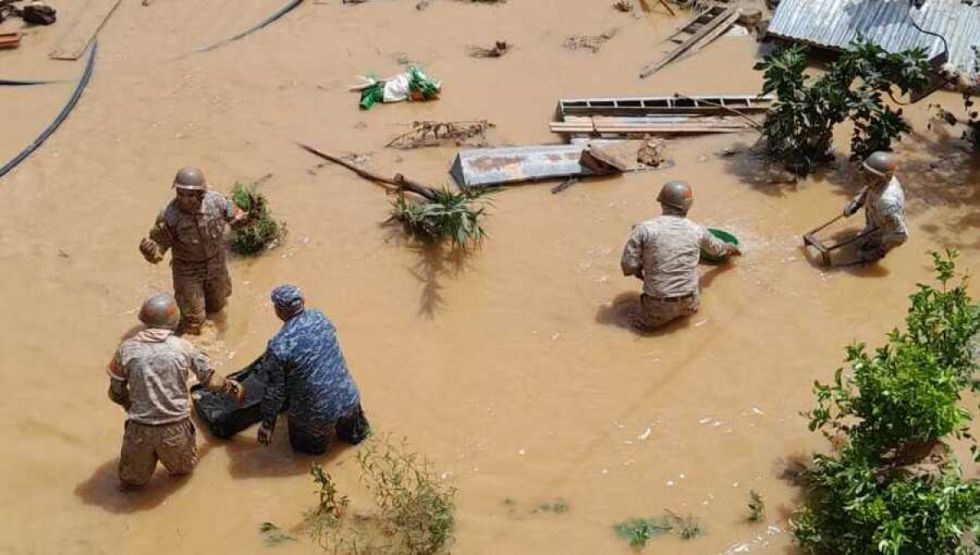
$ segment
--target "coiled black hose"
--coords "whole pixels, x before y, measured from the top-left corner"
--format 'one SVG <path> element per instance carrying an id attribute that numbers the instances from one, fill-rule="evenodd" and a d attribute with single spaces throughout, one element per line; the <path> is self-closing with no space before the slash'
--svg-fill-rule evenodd
<path id="1" fill-rule="evenodd" d="M 59 114 L 42 132 L 35 140 L 11 160 L 0 168 L 0 179 L 4 176 L 21 162 L 32 154 L 63 122 L 76 105 L 87 85 L 93 72 L 98 43 L 93 42 L 84 71 L 73 93 Z"/>

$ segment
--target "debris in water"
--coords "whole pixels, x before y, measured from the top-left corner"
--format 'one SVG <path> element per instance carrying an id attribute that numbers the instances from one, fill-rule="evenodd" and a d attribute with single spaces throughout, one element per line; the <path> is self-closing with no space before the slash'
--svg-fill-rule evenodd
<path id="1" fill-rule="evenodd" d="M 763 415 L 766 413 L 760 409 L 756 407 L 752 407 L 753 414 L 754 413 L 758 415 Z"/>
<path id="2" fill-rule="evenodd" d="M 615 36 L 618 32 L 618 28 L 613 28 L 599 35 L 591 36 L 579 35 L 567 37 L 562 45 L 566 48 L 575 50 L 580 49 L 588 49 L 593 53 L 597 53 L 603 44 Z"/>
<path id="3" fill-rule="evenodd" d="M 486 131 L 495 126 L 487 120 L 465 120 L 461 121 L 416 121 L 412 123 L 412 129 L 392 139 L 386 146 L 391 148 L 406 149 L 452 145 L 459 146 L 465 145 L 479 147 L 486 146 Z"/>
<path id="4" fill-rule="evenodd" d="M 647 439 L 651 434 L 652 432 L 652 428 L 648 427 L 647 427 L 645 431 L 637 437 L 638 440 L 643 441 Z"/>
<path id="5" fill-rule="evenodd" d="M 522 456 L 526 455 L 526 453 L 525 449 L 522 448 L 517 451 L 518 454 Z"/>
<path id="6" fill-rule="evenodd" d="M 497 40 L 492 48 L 487 48 L 476 46 L 469 46 L 469 56 L 476 58 L 499 58 L 510 50 L 512 45 L 511 45 L 505 41 Z"/>
<path id="7" fill-rule="evenodd" d="M 625 13 L 633 12 L 635 6 L 628 0 L 618 0 L 613 3 L 613 7 L 618 11 Z"/>

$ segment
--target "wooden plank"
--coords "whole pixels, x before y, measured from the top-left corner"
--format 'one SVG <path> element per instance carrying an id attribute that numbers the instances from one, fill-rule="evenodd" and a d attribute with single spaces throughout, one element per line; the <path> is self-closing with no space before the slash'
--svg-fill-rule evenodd
<path id="1" fill-rule="evenodd" d="M 49 55 L 51 59 L 70 60 L 75 60 L 80 57 L 106 20 L 122 0 L 88 0 L 78 17 L 64 35 L 62 35 Z"/>
<path id="2" fill-rule="evenodd" d="M 712 18 L 711 22 L 704 25 L 688 39 L 658 61 L 647 64 L 640 72 L 640 77 L 645 78 L 679 57 L 690 49 L 696 46 L 719 28 L 726 30 L 738 19 L 738 8 L 730 7 L 725 9 L 722 13 Z"/>

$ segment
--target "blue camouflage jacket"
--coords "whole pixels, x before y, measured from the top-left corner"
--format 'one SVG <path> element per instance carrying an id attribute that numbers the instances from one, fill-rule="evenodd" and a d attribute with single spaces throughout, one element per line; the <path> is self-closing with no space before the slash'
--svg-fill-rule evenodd
<path id="1" fill-rule="evenodd" d="M 261 405 L 262 420 L 269 425 L 274 425 L 278 414 L 285 409 L 292 425 L 315 428 L 332 424 L 352 411 L 360 402 L 358 389 L 351 376 L 339 345 L 334 325 L 319 310 L 306 310 L 284 323 L 281 329 L 269 342 L 261 366 L 267 377 L 267 389 Z"/>

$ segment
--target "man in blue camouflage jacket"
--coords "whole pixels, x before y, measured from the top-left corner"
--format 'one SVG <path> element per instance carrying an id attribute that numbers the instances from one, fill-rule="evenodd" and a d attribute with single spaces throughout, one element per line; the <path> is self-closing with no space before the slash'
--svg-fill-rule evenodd
<path id="1" fill-rule="evenodd" d="M 279 413 L 286 412 L 290 442 L 294 450 L 310 454 L 323 454 L 336 436 L 349 444 L 358 444 L 368 435 L 369 427 L 361 408 L 358 389 L 351 376 L 336 336 L 336 328 L 319 310 L 306 310 L 301 290 L 289 284 L 276 287 L 271 294 L 276 314 L 285 324 L 269 342 L 261 366 L 267 377 L 267 389 L 261 405 L 262 422 L 258 434 L 258 442 L 269 446 Z"/>

